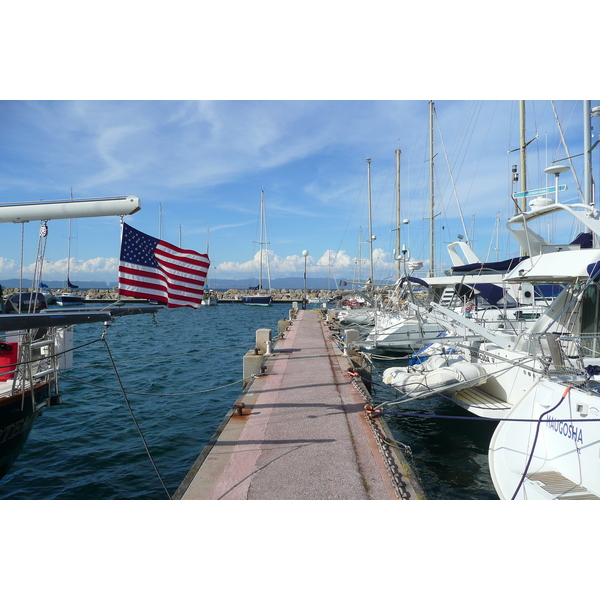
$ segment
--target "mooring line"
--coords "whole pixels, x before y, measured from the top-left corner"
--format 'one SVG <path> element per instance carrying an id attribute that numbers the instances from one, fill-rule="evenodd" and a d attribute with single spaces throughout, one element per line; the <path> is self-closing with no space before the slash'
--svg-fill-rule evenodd
<path id="1" fill-rule="evenodd" d="M 143 434 L 139 426 L 132 409 L 118 372 L 116 365 L 114 361 L 107 342 L 103 335 L 102 339 L 111 362 L 125 401 L 139 434 L 141 438 L 147 454 L 164 489 L 170 501 L 172 499 L 155 462 L 152 456 Z"/>

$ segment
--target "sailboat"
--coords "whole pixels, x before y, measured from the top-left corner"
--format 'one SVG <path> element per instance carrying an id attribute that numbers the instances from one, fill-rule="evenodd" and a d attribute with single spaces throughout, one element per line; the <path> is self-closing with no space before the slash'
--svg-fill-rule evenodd
<path id="1" fill-rule="evenodd" d="M 416 278 L 409 270 L 410 251 L 400 245 L 400 150 L 396 150 L 396 243 L 395 258 L 397 262 L 397 280 L 394 293 L 392 295 L 395 300 L 393 310 L 375 310 L 373 328 L 368 335 L 364 345 L 366 349 L 382 349 L 400 355 L 410 354 L 423 346 L 428 338 L 436 338 L 443 330 L 439 324 L 428 316 L 415 303 L 413 292 L 414 285 L 430 288 L 425 280 Z M 434 117 L 435 111 L 433 101 L 429 101 L 429 186 L 430 256 L 428 274 L 429 279 L 435 279 L 434 206 Z M 413 261 L 414 269 L 422 267 L 422 262 Z M 404 274 L 400 271 L 404 267 Z M 407 298 L 411 302 L 404 302 Z"/>
<path id="2" fill-rule="evenodd" d="M 73 311 L 56 309 L 44 313 L 45 302 L 3 302 L 0 295 L 0 478 L 6 474 L 17 459 L 29 436 L 31 429 L 44 408 L 60 404 L 58 374 L 60 370 L 71 368 L 73 359 L 73 328 L 75 324 L 92 323 L 108 323 L 116 316 L 157 311 L 159 307 L 112 307 L 90 310 Z M 45 222 L 56 219 L 129 215 L 140 210 L 140 199 L 134 196 L 117 197 L 0 205 L 0 223 L 21 222 L 40 220 Z M 43 298 L 40 293 L 34 292 L 30 296 Z"/>
<path id="3" fill-rule="evenodd" d="M 375 284 L 374 275 L 373 242 L 376 237 L 373 233 L 372 220 L 371 175 L 371 159 L 367 157 L 367 193 L 369 236 L 369 256 L 370 272 L 369 277 L 365 283 L 358 281 L 349 282 L 363 286 L 360 291 L 351 291 L 343 293 L 342 310 L 338 311 L 337 317 L 342 325 L 374 325 L 376 309 L 374 289 L 376 285 L 380 287 L 387 287 L 387 285 Z M 360 267 L 362 260 L 362 228 L 360 228 L 358 248 L 357 253 L 358 257 L 357 264 L 359 271 L 358 279 L 360 280 Z"/>
<path id="4" fill-rule="evenodd" d="M 84 300 L 81 296 L 73 291 L 78 289 L 78 286 L 71 283 L 70 278 L 71 254 L 72 223 L 72 219 L 69 219 L 68 242 L 67 273 L 66 292 L 55 296 L 55 303 L 60 306 L 70 306 L 83 304 Z M 70 198 L 71 202 L 73 199 L 71 187 Z"/>
<path id="5" fill-rule="evenodd" d="M 489 446 L 488 459 L 493 483 L 500 499 L 547 500 L 600 499 L 600 302 L 600 229 L 598 209 L 592 204 L 591 183 L 591 139 L 585 139 L 586 184 L 582 202 L 559 202 L 559 193 L 567 188 L 559 185 L 559 175 L 569 170 L 568 165 L 554 164 L 544 170 L 555 177 L 555 185 L 544 190 L 524 191 L 523 199 L 531 199 L 528 210 L 519 212 L 508 220 L 508 229 L 528 255 L 504 277 L 507 282 L 526 284 L 561 284 L 563 288 L 546 311 L 519 334 L 489 330 L 438 305 L 432 305 L 432 311 L 444 315 L 457 329 L 461 327 L 475 334 L 451 347 L 456 353 L 452 360 L 446 347 L 440 355 L 446 367 L 458 364 L 476 368 L 459 382 L 460 390 L 447 381 L 448 389 L 437 388 L 437 393 L 443 393 L 475 415 L 499 421 Z M 562 223 L 570 216 L 581 231 L 570 243 L 551 243 L 533 229 L 542 219 L 554 218 Z M 584 104 L 584 131 L 590 132 L 589 115 L 600 116 L 600 106 L 592 110 L 587 100 Z M 423 381 L 422 394 L 429 393 L 433 377 Z M 442 366 L 429 370 L 437 379 L 441 375 Z"/>
<path id="6" fill-rule="evenodd" d="M 258 306 L 270 306 L 272 301 L 270 291 L 271 287 L 270 278 L 270 272 L 268 260 L 268 248 L 265 253 L 265 247 L 268 246 L 266 223 L 266 216 L 264 198 L 264 189 L 261 193 L 260 218 L 259 265 L 259 278 L 258 285 L 254 288 L 249 288 L 255 290 L 254 294 L 242 297 L 242 303 L 247 305 Z M 263 288 L 263 265 L 265 254 L 267 255 L 268 294 Z"/>
<path id="7" fill-rule="evenodd" d="M 461 241 L 452 242 L 446 247 L 453 267 L 443 275 L 434 275 L 434 175 L 433 122 L 434 104 L 430 101 L 430 125 L 429 130 L 430 162 L 430 263 L 427 277 L 417 279 L 411 271 L 410 254 L 405 248 L 402 252 L 406 257 L 400 257 L 400 240 L 397 239 L 396 261 L 408 268 L 402 277 L 399 273 L 394 296 L 397 303 L 402 305 L 402 309 L 376 310 L 374 327 L 367 337 L 364 346 L 368 349 L 380 349 L 399 355 L 407 355 L 415 352 L 445 335 L 447 326 L 445 317 L 437 312 L 432 312 L 428 304 L 432 300 L 447 308 L 463 314 L 492 330 L 509 329 L 514 332 L 520 331 L 533 319 L 537 318 L 548 306 L 549 302 L 532 283 L 509 283 L 503 278 L 524 256 L 502 261 L 484 262 L 479 259 L 470 246 L 466 229 L 467 242 Z M 418 303 L 412 293 L 415 286 L 427 291 L 428 302 Z M 397 374 L 402 382 L 405 376 L 399 370 Z M 525 173 L 523 169 L 521 186 L 525 180 Z M 397 232 L 399 232 L 399 217 L 397 217 Z M 423 264 L 412 261 L 419 268 Z M 460 335 L 465 335 L 464 329 Z"/>

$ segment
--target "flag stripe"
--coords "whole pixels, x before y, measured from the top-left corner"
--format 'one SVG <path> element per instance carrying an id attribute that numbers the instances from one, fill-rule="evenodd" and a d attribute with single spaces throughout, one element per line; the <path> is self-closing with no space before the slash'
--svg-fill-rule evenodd
<path id="1" fill-rule="evenodd" d="M 138 272 L 122 268 L 119 282 L 128 283 L 133 286 L 137 285 L 140 287 L 147 287 L 159 289 L 168 289 L 170 288 L 182 290 L 188 290 L 193 293 L 197 294 L 203 291 L 203 287 L 198 285 L 179 285 L 169 278 L 163 277 L 148 277 Z"/>
<path id="2" fill-rule="evenodd" d="M 176 249 L 165 248 L 163 244 L 159 241 L 155 251 L 158 256 L 162 256 L 168 259 L 175 264 L 179 260 L 179 264 L 184 265 L 190 263 L 195 264 L 200 267 L 208 267 L 207 256 L 193 251 L 184 251 Z"/>
<path id="3" fill-rule="evenodd" d="M 180 249 L 173 245 L 143 233 L 123 223 L 123 229 L 119 270 L 119 292 L 124 295 L 162 302 L 166 302 L 169 307 L 189 306 L 196 309 L 202 301 L 207 272 L 210 265 L 209 256 L 190 250 Z"/>
<path id="4" fill-rule="evenodd" d="M 175 275 L 167 275 L 159 271 L 153 273 L 148 270 L 139 269 L 129 263 L 120 263 L 119 272 L 122 275 L 126 274 L 133 278 L 142 282 L 159 281 L 163 281 L 168 284 L 175 285 L 179 282 L 183 283 L 187 287 L 199 291 L 204 289 L 205 277 L 195 279 L 191 279 L 186 277 L 179 277 Z"/>

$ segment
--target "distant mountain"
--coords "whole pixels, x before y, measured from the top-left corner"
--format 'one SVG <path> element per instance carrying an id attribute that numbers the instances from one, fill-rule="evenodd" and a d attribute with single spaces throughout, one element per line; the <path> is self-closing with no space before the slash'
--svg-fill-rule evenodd
<path id="1" fill-rule="evenodd" d="M 220 290 L 237 289 L 244 290 L 257 285 L 257 278 L 251 278 L 235 280 L 233 279 L 215 279 L 211 278 L 209 282 L 211 288 Z M 271 287 L 274 289 L 304 289 L 304 277 L 287 277 L 285 278 L 277 278 L 271 280 Z M 329 289 L 334 290 L 339 289 L 343 290 L 349 288 L 339 285 L 340 281 L 330 280 L 326 278 L 313 278 L 307 277 L 306 285 L 308 289 Z M 117 287 L 118 283 L 114 281 L 109 282 L 105 281 L 78 281 L 74 282 L 80 289 L 104 289 Z M 19 287 L 20 281 L 16 278 L 0 280 L 0 284 L 5 288 L 15 288 Z M 65 281 L 44 280 L 44 282 L 50 289 L 62 289 L 65 285 Z M 23 287 L 27 288 L 31 286 L 31 279 L 23 279 Z"/>
<path id="2" fill-rule="evenodd" d="M 257 278 L 250 278 L 237 280 L 229 279 L 216 279 L 210 278 L 210 287 L 217 289 L 247 289 L 258 284 Z M 304 289 L 304 277 L 287 277 L 285 278 L 276 278 L 271 280 L 271 287 L 274 289 Z M 307 289 L 328 289 L 335 290 L 342 287 L 336 285 L 340 281 L 329 280 L 326 278 L 313 278 L 307 277 Z M 262 286 L 266 285 L 265 281 Z"/>
<path id="3" fill-rule="evenodd" d="M 109 287 L 113 288 L 117 286 L 117 282 L 112 282 L 102 281 L 81 281 L 77 280 L 72 282 L 80 288 L 83 289 L 106 289 Z M 0 280 L 0 284 L 4 288 L 18 288 L 20 284 L 20 280 L 17 278 L 8 279 Z M 52 289 L 61 289 L 65 287 L 65 281 L 45 280 L 42 282 Z M 22 282 L 23 288 L 27 288 L 30 287 L 32 283 L 31 279 L 26 279 L 24 278 Z"/>

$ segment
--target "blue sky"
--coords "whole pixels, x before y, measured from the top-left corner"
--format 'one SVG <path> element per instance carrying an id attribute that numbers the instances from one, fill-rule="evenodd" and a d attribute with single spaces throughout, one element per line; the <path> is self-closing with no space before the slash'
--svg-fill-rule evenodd
<path id="1" fill-rule="evenodd" d="M 117 19 L 111 2 L 91 19 L 67 1 L 40 7 L 35 19 L 29 19 L 25 6 L 5 9 L 8 27 L 0 43 L 7 56 L 0 112 L 0 203 L 68 198 L 71 187 L 75 198 L 127 194 L 140 196 L 143 211 L 126 219 L 131 226 L 178 245 L 205 252 L 209 229 L 212 278 L 233 279 L 257 276 L 258 222 L 261 189 L 265 192 L 271 277 L 303 275 L 303 250 L 308 250 L 308 275 L 340 280 L 358 277 L 357 258 L 362 255 L 361 280 L 369 275 L 366 159 L 370 157 L 375 275 L 378 280 L 394 277 L 395 211 L 395 149 L 401 149 L 401 217 L 411 221 L 401 234 L 414 259 L 429 261 L 428 99 L 435 100 L 435 207 L 436 267 L 448 266 L 445 245 L 460 235 L 471 236 L 474 250 L 484 260 L 514 255 L 503 224 L 512 212 L 510 170 L 518 161 L 519 127 L 517 98 L 571 98 L 555 103 L 572 155 L 581 152 L 582 109 L 580 101 L 595 84 L 575 71 L 568 52 L 552 52 L 538 44 L 527 49 L 528 69 L 519 68 L 510 45 L 522 42 L 523 32 L 551 31 L 556 17 L 519 4 L 520 26 L 508 6 L 495 14 L 493 29 L 460 18 L 460 4 L 435 4 L 436 23 L 426 21 L 430 9 L 373 2 L 368 10 L 326 3 L 306 3 L 290 12 L 270 2 L 204 7 L 200 18 L 188 18 L 189 4 L 175 1 L 170 13 L 136 10 L 133 2 L 120 3 Z M 72 241 L 73 280 L 116 280 L 120 230 L 117 217 L 74 221 Z M 543 168 L 563 155 L 551 102 L 527 100 L 527 139 L 538 138 L 529 145 L 528 187 L 546 185 Z M 51 221 L 43 277 L 60 280 L 66 273 L 67 222 Z M 0 281 L 20 273 L 21 225 L 1 224 Z M 38 225 L 25 225 L 23 272 L 28 277 L 36 256 Z M 562 46 L 581 42 L 575 13 L 561 15 Z M 569 198 L 578 194 L 571 175 L 562 176 Z M 28 43 L 24 45 L 18 24 L 26 21 Z M 425 46 L 423 33 L 426 22 L 434 42 Z M 451 32 L 442 27 L 448 18 L 455 22 Z M 581 158 L 574 161 L 581 179 Z"/>
<path id="2" fill-rule="evenodd" d="M 356 260 L 362 253 L 361 279 L 369 275 L 367 158 L 371 158 L 371 196 L 375 276 L 379 280 L 394 276 L 396 148 L 401 150 L 401 215 L 411 223 L 403 227 L 402 236 L 414 259 L 429 261 L 429 105 L 427 100 L 391 101 L 276 101 L 129 101 L 0 101 L 0 192 L 3 203 L 68 198 L 72 186 L 74 198 L 132 194 L 141 197 L 142 211 L 126 220 L 131 226 L 171 242 L 189 248 L 205 252 L 209 234 L 212 277 L 237 279 L 259 274 L 256 264 L 260 194 L 264 189 L 272 277 L 303 275 L 303 249 L 309 250 L 308 275 L 350 280 L 358 275 Z M 518 100 L 446 100 L 435 100 L 434 141 L 436 266 L 447 266 L 446 245 L 460 234 L 471 237 L 472 246 L 481 259 L 501 259 L 513 254 L 516 247 L 508 243 L 504 222 L 512 213 L 510 173 L 512 164 L 519 164 L 518 152 L 508 153 L 519 146 Z M 120 236 L 119 218 L 74 220 L 71 236 L 75 280 L 115 280 Z M 527 101 L 527 140 L 537 137 L 528 148 L 528 188 L 548 185 L 542 169 L 567 154 L 561 144 L 551 101 Z M 66 270 L 67 221 L 50 222 L 44 278 L 60 280 Z M 554 101 L 572 155 L 581 153 L 582 107 L 581 101 Z M 0 279 L 16 276 L 20 269 L 21 225 L 3 224 Z M 25 274 L 31 271 L 37 248 L 38 223 L 25 225 Z M 569 186 L 565 198 L 578 197 L 574 180 L 569 173 L 560 179 Z M 573 160 L 581 180 L 581 158 Z M 496 237 L 497 218 L 501 226 Z"/>

